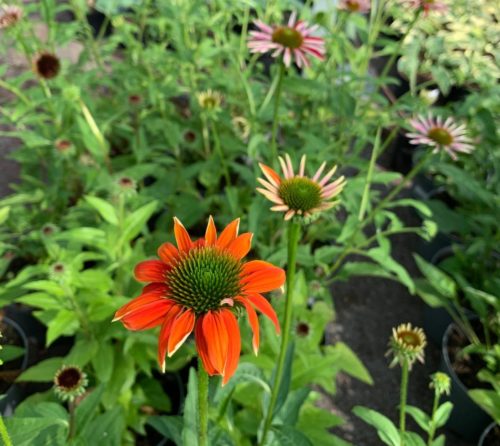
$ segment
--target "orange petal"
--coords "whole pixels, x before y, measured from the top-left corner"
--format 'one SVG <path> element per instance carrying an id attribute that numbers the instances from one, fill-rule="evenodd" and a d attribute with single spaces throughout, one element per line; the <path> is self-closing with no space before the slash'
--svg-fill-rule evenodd
<path id="1" fill-rule="evenodd" d="M 166 278 L 166 274 L 171 268 L 163 262 L 159 260 L 148 260 L 138 263 L 135 268 L 134 273 L 136 280 L 143 282 L 164 282 Z"/>
<path id="2" fill-rule="evenodd" d="M 259 294 L 251 294 L 246 296 L 249 301 L 261 312 L 271 320 L 275 326 L 276 332 L 280 334 L 280 327 L 278 319 L 276 314 L 270 303 L 262 296 Z"/>
<path id="3" fill-rule="evenodd" d="M 252 329 L 253 335 L 252 344 L 255 355 L 257 355 L 259 347 L 260 341 L 260 330 L 258 318 L 257 314 L 255 310 L 251 304 L 244 298 L 238 298 L 236 299 L 245 306 L 248 316 L 249 323 Z"/>
<path id="4" fill-rule="evenodd" d="M 190 310 L 186 310 L 181 314 L 174 320 L 171 328 L 171 332 L 168 341 L 168 356 L 171 357 L 185 341 L 190 334 L 193 330 L 196 317 L 195 316 L 194 312 Z"/>
<path id="5" fill-rule="evenodd" d="M 151 303 L 158 300 L 166 300 L 165 298 L 167 294 L 167 287 L 162 284 L 157 284 L 162 287 L 156 287 L 152 290 L 148 292 L 146 290 L 149 286 L 145 287 L 144 292 L 139 296 L 133 299 L 129 302 L 116 311 L 113 321 L 119 320 L 127 314 L 132 311 L 139 309 L 143 306 Z"/>
<path id="6" fill-rule="evenodd" d="M 243 277 L 255 272 L 265 269 L 271 268 L 275 268 L 276 267 L 272 264 L 268 262 L 260 260 L 254 260 L 248 262 L 243 265 L 242 270 L 240 275 Z"/>
<path id="7" fill-rule="evenodd" d="M 168 345 L 168 340 L 170 336 L 172 325 L 176 317 L 181 313 L 182 309 L 181 305 L 174 304 L 167 313 L 164 318 L 160 332 L 158 342 L 158 361 L 162 372 L 165 372 L 165 359 L 167 351 Z"/>
<path id="8" fill-rule="evenodd" d="M 217 234 L 215 225 L 212 216 L 210 216 L 209 219 L 205 235 L 205 240 L 206 244 L 210 246 L 215 244 L 217 239 Z"/>
<path id="9" fill-rule="evenodd" d="M 162 244 L 158 249 L 157 253 L 160 258 L 164 263 L 172 265 L 176 262 L 179 257 L 179 252 L 177 248 L 171 243 L 166 242 Z"/>
<path id="10" fill-rule="evenodd" d="M 270 267 L 256 271 L 244 277 L 242 277 L 241 282 L 243 286 L 243 290 L 247 293 L 261 293 L 270 291 L 281 287 L 285 282 L 286 277 L 283 269 L 276 267 Z"/>
<path id="11" fill-rule="evenodd" d="M 174 233 L 179 251 L 188 252 L 192 247 L 192 242 L 188 232 L 182 224 L 175 216 L 174 219 Z"/>
<path id="12" fill-rule="evenodd" d="M 195 324 L 195 340 L 198 353 L 202 361 L 204 367 L 207 373 L 212 376 L 218 373 L 217 372 L 210 361 L 209 357 L 208 348 L 208 344 L 203 333 L 202 325 L 204 316 L 198 318 Z"/>
<path id="13" fill-rule="evenodd" d="M 279 186 L 281 182 L 281 179 L 279 175 L 271 168 L 259 162 L 259 166 L 268 180 L 276 186 Z"/>
<path id="14" fill-rule="evenodd" d="M 211 363 L 218 374 L 223 374 L 228 352 L 228 342 L 229 342 L 227 330 L 224 323 L 217 312 L 210 311 L 205 314 L 202 325 L 203 333 L 207 343 L 208 351 L 208 355 Z"/>
<path id="15" fill-rule="evenodd" d="M 128 312 L 119 319 L 127 329 L 135 331 L 144 330 L 152 328 L 162 324 L 165 316 L 174 303 L 168 299 L 161 298 L 146 304 L 141 305 L 140 307 Z"/>
<path id="16" fill-rule="evenodd" d="M 220 318 L 225 324 L 228 335 L 228 350 L 226 362 L 224 369 L 222 385 L 224 386 L 234 374 L 238 366 L 241 349 L 241 340 L 239 326 L 236 318 L 230 310 L 222 310 L 220 313 Z"/>
<path id="17" fill-rule="evenodd" d="M 239 236 L 234 240 L 230 243 L 227 249 L 235 258 L 239 260 L 243 258 L 247 255 L 251 248 L 251 244 L 253 236 L 253 233 L 244 233 Z"/>
<path id="18" fill-rule="evenodd" d="M 239 218 L 234 220 L 229 224 L 225 228 L 220 235 L 216 243 L 217 246 L 221 248 L 225 248 L 229 246 L 229 244 L 237 237 L 239 226 L 240 220 Z"/>

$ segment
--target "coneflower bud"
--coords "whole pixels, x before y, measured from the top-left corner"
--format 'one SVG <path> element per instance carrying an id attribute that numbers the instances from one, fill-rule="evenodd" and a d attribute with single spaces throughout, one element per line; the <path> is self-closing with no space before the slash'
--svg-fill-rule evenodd
<path id="1" fill-rule="evenodd" d="M 218 91 L 214 91 L 210 89 L 206 90 L 206 91 L 198 93 L 197 96 L 198 102 L 201 108 L 205 109 L 207 111 L 217 111 L 220 107 L 222 103 L 223 97 Z"/>
<path id="2" fill-rule="evenodd" d="M 33 67 L 36 74 L 40 77 L 44 79 L 50 79 L 54 78 L 59 74 L 61 66 L 59 58 L 54 54 L 46 52 L 42 52 L 36 56 L 33 62 Z"/>
<path id="3" fill-rule="evenodd" d="M 400 325 L 396 328 L 393 328 L 392 336 L 389 341 L 389 349 L 386 355 L 392 354 L 394 357 L 390 365 L 391 368 L 398 363 L 402 365 L 407 361 L 411 371 L 412 366 L 417 360 L 423 363 L 424 361 L 424 349 L 427 344 L 425 333 L 421 328 L 412 327 L 410 323 Z"/>
<path id="4" fill-rule="evenodd" d="M 437 372 L 431 375 L 430 389 L 435 389 L 436 393 L 440 396 L 445 394 L 448 395 L 450 394 L 451 386 L 451 381 L 450 377 L 446 374 L 441 372 Z"/>
<path id="5" fill-rule="evenodd" d="M 73 402 L 76 398 L 84 393 L 87 385 L 88 385 L 88 380 L 86 375 L 78 366 L 69 366 L 63 365 L 56 373 L 54 380 L 54 390 L 57 396 L 63 401 Z"/>
<path id="6" fill-rule="evenodd" d="M 55 147 L 58 152 L 62 154 L 66 154 L 70 152 L 73 146 L 72 144 L 69 140 L 61 139 L 62 140 L 57 140 L 55 143 Z"/>

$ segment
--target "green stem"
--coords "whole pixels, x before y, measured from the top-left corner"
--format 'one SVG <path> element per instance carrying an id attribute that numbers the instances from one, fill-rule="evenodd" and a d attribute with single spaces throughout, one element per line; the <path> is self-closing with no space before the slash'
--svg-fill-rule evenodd
<path id="1" fill-rule="evenodd" d="M 377 158 L 380 144 L 381 129 L 380 127 L 377 131 L 374 144 L 372 150 L 370 161 L 367 174 L 365 186 L 361 202 L 358 218 L 359 222 L 363 220 L 366 209 L 368 202 L 370 187 L 372 179 L 375 162 Z"/>
<path id="2" fill-rule="evenodd" d="M 0 416 L 0 437 L 1 437 L 3 441 L 5 446 L 12 446 L 12 442 L 9 435 L 6 427 L 4 423 L 3 418 L 4 417 Z"/>
<path id="3" fill-rule="evenodd" d="M 208 390 L 209 380 L 208 375 L 204 368 L 202 361 L 199 358 L 198 363 L 198 399 L 199 419 L 198 446 L 208 446 Z"/>
<path id="4" fill-rule="evenodd" d="M 393 65 L 396 59 L 400 52 L 405 40 L 410 34 L 419 18 L 421 13 L 421 9 L 418 9 L 415 15 L 406 32 L 399 41 L 396 50 L 392 54 L 390 58 L 386 64 L 380 76 L 381 78 L 385 78 L 389 72 Z"/>
<path id="5" fill-rule="evenodd" d="M 275 103 L 273 116 L 273 120 L 271 140 L 271 154 L 273 158 L 273 164 L 277 163 L 278 153 L 276 143 L 277 132 L 279 121 L 278 117 L 280 101 L 281 101 L 282 86 L 285 70 L 285 66 L 282 60 L 280 67 L 278 75 L 278 81 L 275 94 Z"/>
<path id="6" fill-rule="evenodd" d="M 231 182 L 229 172 L 224 154 L 221 146 L 220 141 L 216 127 L 214 122 L 210 120 L 210 125 L 212 133 L 214 140 L 214 145 L 217 152 L 220 158 L 224 176 L 226 181 L 226 187 L 231 186 Z"/>
<path id="7" fill-rule="evenodd" d="M 400 394 L 400 431 L 401 441 L 400 445 L 404 446 L 404 437 L 405 431 L 406 413 L 407 391 L 408 387 L 409 365 L 407 359 L 404 359 L 402 367 L 402 372 Z"/>
<path id="8" fill-rule="evenodd" d="M 27 97 L 16 87 L 12 85 L 1 79 L 0 80 L 0 88 L 2 88 L 8 91 L 9 91 L 15 95 L 27 105 L 30 107 L 31 103 Z"/>
<path id="9" fill-rule="evenodd" d="M 436 429 L 435 420 L 435 414 L 437 410 L 439 402 L 440 396 L 439 392 L 435 391 L 434 400 L 433 405 L 430 424 L 428 436 L 428 443 L 427 441 L 428 446 L 432 446 L 431 445 L 433 441 Z"/>
<path id="10" fill-rule="evenodd" d="M 75 413 L 75 405 L 74 401 L 70 401 L 72 402 L 69 402 L 69 420 L 68 437 L 68 441 L 74 438 L 75 434 L 76 427 L 75 420 L 74 411 Z"/>
<path id="11" fill-rule="evenodd" d="M 282 380 L 282 376 L 290 337 L 293 309 L 293 301 L 296 264 L 298 245 L 300 238 L 300 224 L 292 220 L 289 222 L 288 235 L 288 254 L 287 265 L 286 292 L 285 311 L 282 337 L 278 362 L 269 405 L 268 407 L 261 439 L 259 445 L 264 445 L 273 420 L 274 410 Z"/>

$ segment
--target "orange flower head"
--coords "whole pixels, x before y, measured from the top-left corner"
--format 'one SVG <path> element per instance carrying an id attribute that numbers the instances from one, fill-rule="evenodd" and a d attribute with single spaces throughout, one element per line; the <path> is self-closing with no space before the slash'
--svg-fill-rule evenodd
<path id="1" fill-rule="evenodd" d="M 346 183 L 343 176 L 334 181 L 329 183 L 338 166 L 334 166 L 324 177 L 320 179 L 327 162 L 323 163 L 312 178 L 305 176 L 306 155 L 301 158 L 299 172 L 295 174 L 290 157 L 287 153 L 284 159 L 279 156 L 284 178 L 280 177 L 278 173 L 264 164 L 258 164 L 267 179 L 258 178 L 259 183 L 264 187 L 256 189 L 275 205 L 270 210 L 286 213 L 284 219 L 288 220 L 296 215 L 306 217 L 331 208 L 339 202 L 330 200 L 340 194 Z"/>
<path id="2" fill-rule="evenodd" d="M 198 353 L 207 372 L 211 375 L 221 375 L 225 384 L 235 372 L 239 361 L 241 345 L 238 316 L 246 310 L 253 333 L 253 348 L 256 355 L 259 347 L 259 326 L 256 308 L 273 322 L 278 333 L 280 329 L 275 311 L 262 294 L 279 288 L 286 282 L 284 270 L 262 260 L 243 262 L 251 247 L 252 233 L 238 235 L 239 219 L 234 220 L 218 236 L 212 216 L 210 217 L 204 238 L 193 241 L 180 221 L 174 217 L 174 233 L 177 246 L 165 242 L 158 250 L 159 260 L 149 260 L 139 263 L 135 269 L 136 280 L 149 283 L 143 290 L 141 295 L 119 309 L 116 313 L 114 320 L 120 320 L 129 330 L 143 330 L 160 326 L 158 353 L 159 364 L 165 371 L 165 356 L 171 357 L 193 332 Z"/>

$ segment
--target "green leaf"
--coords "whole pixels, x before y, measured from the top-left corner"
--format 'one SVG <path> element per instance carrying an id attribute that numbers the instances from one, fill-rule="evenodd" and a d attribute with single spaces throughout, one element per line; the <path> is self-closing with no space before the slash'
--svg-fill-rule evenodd
<path id="1" fill-rule="evenodd" d="M 147 399 L 147 404 L 152 407 L 159 410 L 166 412 L 171 412 L 172 408 L 171 403 L 169 396 L 165 393 L 159 381 L 155 379 L 147 379 L 142 381 L 141 381 L 140 385 Z"/>
<path id="2" fill-rule="evenodd" d="M 118 406 L 92 419 L 83 432 L 82 435 L 89 444 L 92 445 L 120 446 L 122 445 L 122 435 L 125 428 L 125 421 L 122 408 Z"/>
<path id="3" fill-rule="evenodd" d="M 408 431 L 404 433 L 404 445 L 409 446 L 426 446 L 426 444 L 422 438 L 417 434 L 413 432 L 408 432 Z"/>
<path id="4" fill-rule="evenodd" d="M 145 226 L 147 222 L 156 210 L 158 203 L 157 201 L 153 201 L 145 205 L 135 211 L 125 219 L 123 232 L 122 237 L 122 241 L 128 242 L 133 239 L 142 231 Z"/>
<path id="5" fill-rule="evenodd" d="M 332 428 L 342 424 L 343 420 L 338 416 L 325 409 L 320 408 L 311 403 L 306 403 L 301 409 L 298 422 L 296 428 L 302 432 L 312 441 L 315 446 L 346 446 L 350 444 L 341 440 L 334 436 L 329 432 Z"/>
<path id="6" fill-rule="evenodd" d="M 89 363 L 97 351 L 99 343 L 95 340 L 90 340 L 82 339 L 77 341 L 73 347 L 68 355 L 66 356 L 65 363 L 80 366 L 78 367 L 83 367 Z"/>
<path id="7" fill-rule="evenodd" d="M 117 214 L 115 208 L 109 203 L 101 198 L 93 196 L 86 195 L 84 198 L 86 202 L 96 210 L 100 214 L 103 219 L 112 225 L 117 226 L 119 223 Z"/>
<path id="8" fill-rule="evenodd" d="M 52 382 L 57 371 L 61 367 L 63 363 L 63 358 L 58 357 L 44 360 L 35 365 L 31 367 L 20 375 L 16 380 L 16 382 L 24 381 L 37 382 Z"/>
<path id="9" fill-rule="evenodd" d="M 339 369 L 367 384 L 373 385 L 373 380 L 369 372 L 358 357 L 345 343 L 337 342 L 334 346 L 330 346 L 330 350 L 335 357 L 339 365 Z"/>
<path id="10" fill-rule="evenodd" d="M 371 409 L 360 406 L 355 406 L 352 411 L 355 415 L 359 417 L 368 424 L 375 428 L 380 439 L 386 444 L 390 446 L 400 446 L 400 438 L 398 430 L 391 420 L 379 413 Z"/>
<path id="11" fill-rule="evenodd" d="M 430 263 L 426 261 L 420 256 L 417 254 L 413 254 L 418 267 L 424 275 L 429 281 L 432 286 L 441 294 L 446 297 L 451 299 L 455 299 L 457 294 L 456 285 L 453 279 L 436 267 Z"/>
<path id="12" fill-rule="evenodd" d="M 416 422 L 423 430 L 427 432 L 429 431 L 430 423 L 430 419 L 428 415 L 420 409 L 418 407 L 410 406 L 409 406 L 410 405 L 406 406 L 406 411 Z"/>
<path id="13" fill-rule="evenodd" d="M 45 310 L 52 310 L 61 308 L 61 304 L 60 300 L 49 294 L 41 292 L 37 292 L 35 293 L 30 293 L 15 299 L 17 303 L 18 302 L 38 308 Z"/>
<path id="14" fill-rule="evenodd" d="M 67 446 L 67 423 L 58 419 L 48 418 L 41 418 L 37 417 L 33 418 L 10 417 L 5 419 L 6 427 L 13 445 L 18 446 Z"/>
<path id="15" fill-rule="evenodd" d="M 10 211 L 10 206 L 8 206 L 0 208 L 0 225 L 1 225 L 7 221 Z"/>
<path id="16" fill-rule="evenodd" d="M 294 343 L 290 341 L 285 357 L 285 361 L 282 376 L 274 409 L 273 417 L 277 414 L 280 409 L 285 402 L 288 396 L 288 392 L 289 392 L 292 373 L 292 369 L 294 350 Z M 271 388 L 275 385 L 277 366 L 273 371 L 271 379 Z"/>
<path id="17" fill-rule="evenodd" d="M 445 300 L 446 298 L 437 293 L 434 287 L 425 279 L 417 279 L 413 282 L 415 282 L 416 290 L 416 294 L 423 299 L 425 303 L 434 308 L 446 306 Z"/>
<path id="18" fill-rule="evenodd" d="M 4 346 L 0 346 L 0 358 L 4 363 L 15 359 L 23 356 L 25 351 L 25 349 L 21 347 L 13 345 L 2 345 Z"/>
<path id="19" fill-rule="evenodd" d="M 83 432 L 87 426 L 89 422 L 93 419 L 98 407 L 104 392 L 105 386 L 101 384 L 87 395 L 83 400 L 77 407 L 75 411 L 75 418 L 77 430 L 78 433 Z"/>
<path id="20" fill-rule="evenodd" d="M 154 416 L 148 418 L 147 423 L 151 426 L 167 439 L 171 440 L 177 445 L 182 445 L 182 427 L 183 425 L 181 416 Z"/>
<path id="21" fill-rule="evenodd" d="M 415 290 L 415 286 L 410 276 L 404 267 L 393 259 L 390 255 L 385 249 L 381 247 L 369 249 L 366 253 L 371 259 L 377 262 L 380 266 L 396 275 L 400 282 L 406 286 L 411 294 L 414 294 Z"/>
<path id="22" fill-rule="evenodd" d="M 274 435 L 278 445 L 283 446 L 314 446 L 312 442 L 302 433 L 291 426 L 284 425 L 282 426 L 272 426 L 272 431 Z"/>
<path id="23" fill-rule="evenodd" d="M 109 381 L 111 377 L 113 371 L 114 365 L 114 350 L 113 345 L 108 342 L 101 342 L 98 348 L 96 353 L 92 359 L 92 364 L 94 368 L 97 377 L 100 382 L 105 383 Z"/>
<path id="24" fill-rule="evenodd" d="M 292 426 L 296 424 L 299 414 L 300 409 L 306 400 L 311 390 L 311 389 L 305 387 L 291 392 L 290 393 L 287 398 L 279 413 L 279 416 L 284 424 Z"/>
<path id="25" fill-rule="evenodd" d="M 436 422 L 436 427 L 440 427 L 445 425 L 450 415 L 453 408 L 453 404 L 450 402 L 446 402 L 441 405 L 438 408 L 435 413 L 434 420 L 435 424 Z"/>
<path id="26" fill-rule="evenodd" d="M 496 421 L 496 423 L 500 424 L 500 394 L 494 390 L 476 389 L 468 391 L 468 395 L 485 411 Z"/>
<path id="27" fill-rule="evenodd" d="M 76 333 L 76 332 L 80 326 L 79 321 L 73 311 L 62 309 L 64 310 L 59 311 L 55 317 L 50 322 L 48 326 L 46 337 L 46 346 L 50 346 L 56 339 L 63 335 L 70 336 Z"/>
<path id="28" fill-rule="evenodd" d="M 187 395 L 185 400 L 183 420 L 184 424 L 182 433 L 183 445 L 198 446 L 198 426 L 199 420 L 198 397 L 198 381 L 196 372 L 194 368 L 190 368 L 189 373 L 189 377 Z"/>

